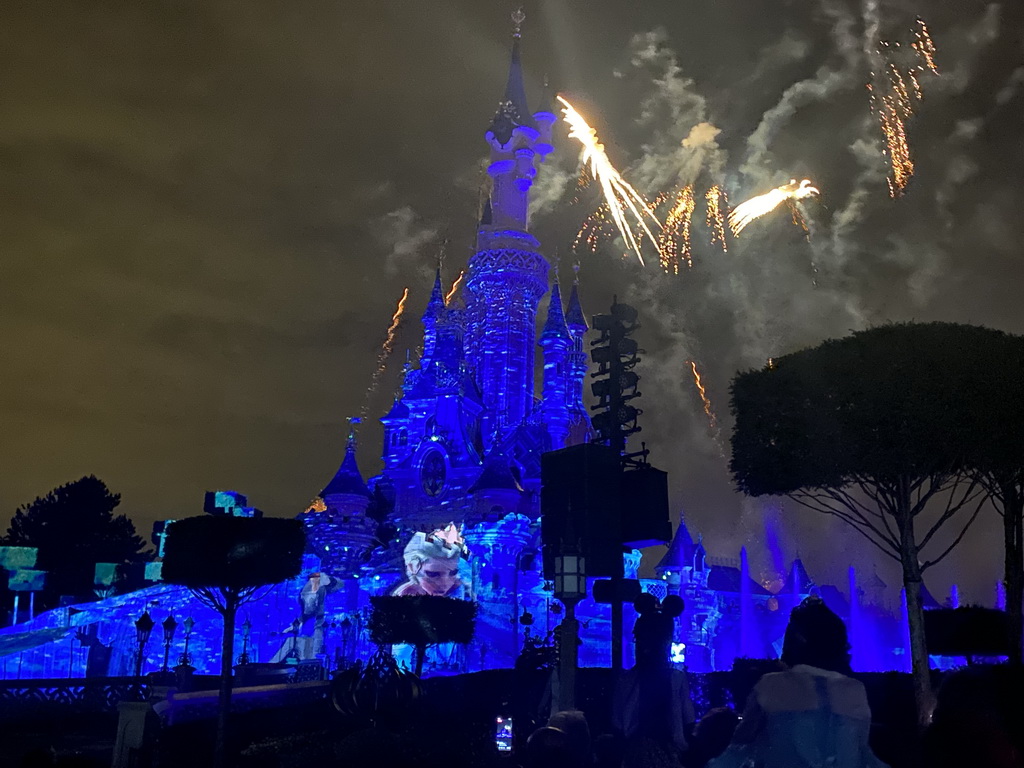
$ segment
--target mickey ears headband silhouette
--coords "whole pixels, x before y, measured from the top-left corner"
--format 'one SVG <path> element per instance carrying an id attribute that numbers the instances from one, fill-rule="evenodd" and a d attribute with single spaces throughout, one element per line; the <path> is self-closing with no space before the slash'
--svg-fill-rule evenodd
<path id="1" fill-rule="evenodd" d="M 649 616 L 653 614 L 660 614 L 672 618 L 678 617 L 684 611 L 685 603 L 679 595 L 668 595 L 660 602 L 655 595 L 646 592 L 641 594 L 634 600 L 633 604 L 636 611 L 643 616 Z"/>

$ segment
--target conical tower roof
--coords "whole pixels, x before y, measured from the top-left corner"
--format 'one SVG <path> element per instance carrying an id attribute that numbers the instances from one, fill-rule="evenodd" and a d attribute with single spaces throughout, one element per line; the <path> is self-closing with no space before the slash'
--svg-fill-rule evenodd
<path id="1" fill-rule="evenodd" d="M 488 130 L 502 144 L 506 144 L 516 126 L 527 126 L 536 129 L 536 124 L 527 104 L 526 94 L 523 81 L 520 51 L 520 34 L 519 27 L 524 17 L 521 13 L 518 17 L 514 16 L 516 23 L 514 34 L 508 78 L 504 94 Z"/>
<path id="2" fill-rule="evenodd" d="M 495 448 L 485 457 L 480 475 L 469 489 L 469 493 L 485 490 L 511 490 L 523 492 L 523 488 L 512 470 L 511 462 L 507 455 Z"/>
<path id="3" fill-rule="evenodd" d="M 556 338 L 570 339 L 570 334 L 563 311 L 559 285 L 556 274 L 556 279 L 552 287 L 546 321 L 541 334 L 541 339 Z"/>
<path id="4" fill-rule="evenodd" d="M 580 302 L 578 292 L 578 279 L 574 279 L 568 304 L 566 315 L 566 321 L 569 328 L 574 334 L 578 334 L 588 331 L 588 326 Z"/>
<path id="5" fill-rule="evenodd" d="M 438 318 L 445 308 L 444 295 L 441 279 L 440 266 L 436 271 L 434 285 L 423 318 Z"/>
<path id="6" fill-rule="evenodd" d="M 346 448 L 345 456 L 341 465 L 331 480 L 321 492 L 320 496 L 325 498 L 331 495 L 360 495 L 370 498 L 371 494 L 363 479 L 356 460 L 356 443 L 354 430 L 350 430 Z"/>
<path id="7" fill-rule="evenodd" d="M 789 589 L 793 589 L 794 583 L 801 594 L 810 593 L 811 589 L 817 586 L 807 572 L 802 560 L 798 557 L 791 563 L 788 585 Z"/>
<path id="8" fill-rule="evenodd" d="M 669 548 L 655 569 L 658 574 L 663 574 L 667 571 L 680 571 L 684 568 L 693 567 L 694 543 L 682 518 L 681 519 Z"/>

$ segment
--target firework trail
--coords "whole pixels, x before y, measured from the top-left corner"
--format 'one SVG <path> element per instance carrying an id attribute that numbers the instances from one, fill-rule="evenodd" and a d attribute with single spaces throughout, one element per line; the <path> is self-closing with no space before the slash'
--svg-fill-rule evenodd
<path id="1" fill-rule="evenodd" d="M 705 195 L 706 205 L 706 223 L 711 232 L 711 245 L 718 243 L 724 252 L 728 251 L 725 232 L 725 223 L 722 209 L 728 210 L 728 201 L 725 191 L 718 184 L 708 189 Z"/>
<path id="2" fill-rule="evenodd" d="M 644 218 L 649 218 L 661 228 L 661 223 L 650 210 L 647 202 L 633 187 L 626 182 L 610 162 L 603 146 L 598 139 L 596 132 L 575 109 L 575 108 L 559 94 L 558 99 L 563 106 L 563 115 L 570 128 L 569 137 L 577 139 L 583 145 L 583 165 L 589 164 L 589 171 L 592 177 L 600 186 L 608 211 L 608 215 L 617 228 L 629 248 L 637 257 L 641 264 L 645 265 L 637 237 L 627 220 L 627 210 L 635 220 L 635 226 L 653 242 L 657 243 Z"/>
<path id="3" fill-rule="evenodd" d="M 806 179 L 799 182 L 792 180 L 790 184 L 783 185 L 769 192 L 746 201 L 735 208 L 729 215 L 729 225 L 734 235 L 738 237 L 745 227 L 753 221 L 773 211 L 784 202 L 800 200 L 819 195 L 820 191 L 811 184 L 810 180 Z"/>
<path id="4" fill-rule="evenodd" d="M 915 107 L 924 97 L 919 75 L 929 71 L 937 76 L 936 49 L 924 20 L 918 18 L 914 32 L 915 39 L 908 48 L 913 51 L 911 65 L 901 68 L 896 59 L 906 59 L 905 48 L 898 42 L 879 41 L 876 54 L 881 65 L 881 74 L 872 71 L 868 87 L 871 109 L 878 119 L 885 146 L 885 152 L 890 168 L 887 179 L 890 196 L 894 198 L 901 196 L 915 170 L 907 134 L 907 121 L 914 115 Z"/>
<path id="5" fill-rule="evenodd" d="M 916 39 L 912 46 L 924 62 L 926 67 L 934 74 L 938 74 L 938 69 L 935 58 L 936 48 L 932 39 L 930 33 L 924 20 L 918 17 L 916 21 L 916 26 L 915 33 Z"/>
<path id="6" fill-rule="evenodd" d="M 615 231 L 608 205 L 603 203 L 589 216 L 585 219 L 574 239 L 572 247 L 574 251 L 578 250 L 582 244 L 592 253 L 596 252 L 601 242 L 612 237 Z"/>
<path id="7" fill-rule="evenodd" d="M 708 418 L 710 428 L 713 432 L 717 431 L 717 420 L 710 401 L 708 397 L 695 361 L 689 360 L 689 364 L 691 367 L 696 387 L 702 401 L 705 414 Z"/>
<path id="8" fill-rule="evenodd" d="M 676 194 L 659 237 L 658 245 L 660 264 L 666 273 L 678 274 L 681 257 L 685 260 L 688 266 L 692 266 L 691 238 L 690 232 L 695 203 L 692 186 L 688 185 L 681 188 Z"/>
<path id="9" fill-rule="evenodd" d="M 798 203 L 794 200 L 788 200 L 787 204 L 790 210 L 792 220 L 793 224 L 801 229 L 804 235 L 805 240 L 810 241 L 810 230 L 805 216 Z"/>
<path id="10" fill-rule="evenodd" d="M 444 298 L 444 303 L 446 307 L 455 295 L 464 280 L 465 275 L 465 271 L 463 268 L 453 283 L 449 291 Z"/>
<path id="11" fill-rule="evenodd" d="M 367 394 L 362 411 L 361 419 L 365 418 L 369 408 L 369 399 L 378 387 L 389 357 L 392 352 L 397 330 L 403 317 L 410 289 L 406 286 L 399 301 L 389 327 L 383 344 L 377 360 L 377 366 L 372 377 L 371 383 L 367 390 Z"/>

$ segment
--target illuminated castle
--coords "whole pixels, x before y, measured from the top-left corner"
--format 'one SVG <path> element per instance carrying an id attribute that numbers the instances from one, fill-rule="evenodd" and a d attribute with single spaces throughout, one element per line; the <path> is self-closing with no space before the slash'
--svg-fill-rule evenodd
<path id="1" fill-rule="evenodd" d="M 474 555 L 471 575 L 478 597 L 494 596 L 502 602 L 496 622 L 509 626 L 508 594 L 540 585 L 539 561 L 524 568 L 524 559 L 539 550 L 540 454 L 588 440 L 592 430 L 582 394 L 588 363 L 583 340 L 588 329 L 575 281 L 565 307 L 557 280 L 551 285 L 551 269 L 528 225 L 529 193 L 539 165 L 552 150 L 551 131 L 557 118 L 549 105 L 530 111 L 523 82 L 518 29 L 514 35 L 507 86 L 484 136 L 490 151 L 488 171 L 492 184 L 478 225 L 476 253 L 470 259 L 462 290 L 445 301 L 439 270 L 422 318 L 423 342 L 418 367 L 406 366 L 400 395 L 384 418 L 383 473 L 364 484 L 356 466 L 352 439 L 337 475 L 321 494 L 326 508 L 303 517 L 325 569 L 374 582 L 364 585 L 373 592 L 401 577 L 400 543 L 417 530 L 432 531 L 452 521 L 464 526 L 466 539 Z M 402 531 L 391 549 L 372 551 L 372 523 L 367 515 L 372 503 L 378 519 L 386 518 Z M 535 387 L 536 350 L 539 346 L 544 370 L 539 397 Z M 551 290 L 545 320 L 538 334 L 538 304 Z"/>
<path id="2" fill-rule="evenodd" d="M 524 90 L 517 28 L 505 92 L 484 135 L 489 148 L 492 187 L 479 222 L 476 251 L 470 260 L 462 289 L 446 299 L 438 272 L 424 312 L 422 353 L 416 366 L 406 363 L 399 397 L 384 417 L 383 472 L 365 481 L 357 465 L 355 435 L 351 432 L 340 467 L 302 517 L 308 533 L 309 554 L 303 576 L 275 587 L 245 611 L 252 624 L 234 648 L 257 661 L 278 661 L 292 651 L 305 660 L 320 654 L 332 666 L 366 658 L 375 650 L 366 630 L 369 596 L 392 593 L 406 578 L 402 547 L 416 531 L 436 532 L 452 522 L 461 527 L 472 557 L 458 565 L 463 596 L 478 603 L 476 641 L 466 649 L 440 648 L 429 652 L 425 669 L 429 674 L 513 666 L 528 633 L 544 638 L 560 620 L 561 607 L 540 572 L 540 462 L 542 453 L 588 441 L 593 433 L 582 393 L 589 362 L 584 342 L 588 329 L 575 280 L 565 303 L 560 287 L 528 226 L 529 193 L 539 165 L 552 150 L 552 129 L 557 117 L 547 104 L 531 113 Z M 815 587 L 797 559 L 791 568 L 785 592 L 773 593 L 751 579 L 744 557 L 734 561 L 710 559 L 681 522 L 674 541 L 656 570 L 659 578 L 643 580 L 643 588 L 661 597 L 680 593 L 688 605 L 677 626 L 676 657 L 695 671 L 729 668 L 737 655 L 766 656 L 781 639 L 788 607 Z M 82 676 L 95 667 L 97 674 L 130 674 L 136 651 L 134 621 L 145 609 L 159 622 L 166 615 L 197 618 L 190 646 L 194 665 L 208 673 L 219 667 L 220 620 L 182 588 L 158 583 L 147 588 L 48 612 L 24 624 L 0 630 L 0 648 L 19 648 L 0 657 L 1 677 Z M 610 664 L 610 608 L 588 599 L 579 604 L 583 665 Z M 334 583 L 312 637 L 281 636 L 297 615 L 299 598 L 309 573 L 324 571 Z M 897 669 L 905 657 L 891 657 L 898 640 L 886 641 L 864 668 Z M 637 578 L 640 552 L 625 554 L 625 578 Z M 158 643 L 145 652 L 145 668 L 161 663 Z M 861 625 L 881 637 L 868 611 L 859 611 Z M 551 292 L 542 324 L 537 316 L 542 298 Z M 535 387 L 538 346 L 542 365 L 539 394 Z M 245 508 L 215 508 L 214 514 L 237 514 Z M 841 614 L 854 617 L 853 606 L 834 605 Z M 632 626 L 633 610 L 625 606 L 626 627 Z"/>

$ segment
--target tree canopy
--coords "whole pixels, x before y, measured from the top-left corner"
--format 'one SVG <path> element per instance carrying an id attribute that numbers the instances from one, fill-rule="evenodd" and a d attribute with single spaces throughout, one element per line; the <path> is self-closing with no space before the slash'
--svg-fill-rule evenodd
<path id="1" fill-rule="evenodd" d="M 304 528 L 299 520 L 278 518 L 248 518 L 223 515 L 203 515 L 175 521 L 168 528 L 162 572 L 165 581 L 195 589 L 222 588 L 236 590 L 278 583 L 299 574 L 305 543 Z"/>
<path id="2" fill-rule="evenodd" d="M 735 418 L 731 467 L 738 489 L 749 495 L 784 494 L 811 509 L 839 517 L 902 565 L 910 626 L 916 697 L 922 723 L 927 720 L 931 697 L 920 594 L 923 571 L 951 553 L 978 514 L 987 495 L 975 467 L 994 427 L 988 406 L 1006 396 L 990 372 L 1015 356 L 1020 340 L 993 329 L 945 323 L 909 324 L 876 327 L 771 361 L 764 369 L 737 375 L 732 385 L 732 407 Z M 922 561 L 921 553 L 954 518 L 959 518 L 951 536 L 931 559 Z"/>
<path id="3" fill-rule="evenodd" d="M 34 547 L 38 549 L 37 567 L 48 572 L 43 598 L 44 604 L 54 605 L 60 595 L 89 596 L 92 592 L 95 563 L 102 562 L 121 564 L 149 560 L 153 554 L 146 550 L 146 541 L 137 535 L 133 523 L 124 515 L 113 515 L 121 499 L 120 494 L 112 493 L 102 481 L 91 475 L 57 488 L 18 509 L 2 542 L 6 546 Z"/>

